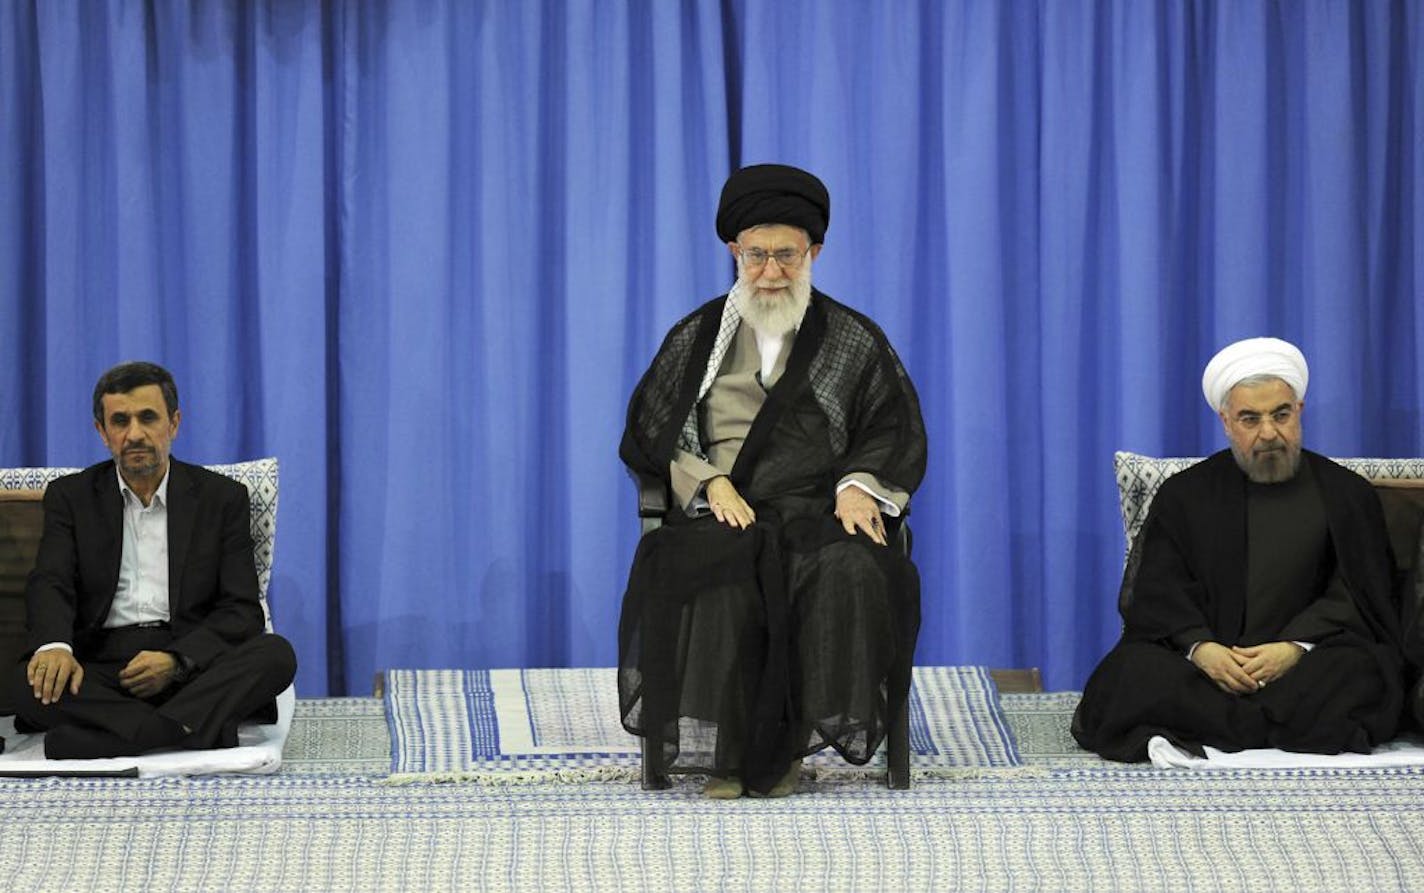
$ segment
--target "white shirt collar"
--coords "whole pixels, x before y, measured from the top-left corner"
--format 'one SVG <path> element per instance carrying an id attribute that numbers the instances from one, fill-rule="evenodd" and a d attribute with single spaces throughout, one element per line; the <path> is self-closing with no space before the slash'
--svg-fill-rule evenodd
<path id="1" fill-rule="evenodd" d="M 172 466 L 172 462 L 170 457 L 165 473 L 156 490 L 152 504 L 156 504 L 166 507 L 166 494 Z M 126 503 L 130 497 L 142 505 L 142 500 L 137 497 L 123 477 L 116 461 L 115 465 L 116 475 L 120 492 Z"/>

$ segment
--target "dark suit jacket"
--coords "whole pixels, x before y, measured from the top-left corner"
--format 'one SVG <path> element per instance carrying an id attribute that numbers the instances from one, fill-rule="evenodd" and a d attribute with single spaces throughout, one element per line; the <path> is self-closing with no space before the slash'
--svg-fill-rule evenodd
<path id="1" fill-rule="evenodd" d="M 192 661 L 200 671 L 227 649 L 264 632 L 264 615 L 260 605 L 250 529 L 250 503 L 246 487 L 229 478 L 171 458 L 168 487 L 169 606 L 174 650 Z M 69 642 L 81 660 L 100 639 L 117 585 L 123 540 L 122 499 L 112 459 L 51 482 L 44 496 L 44 529 L 36 560 L 26 586 L 28 647 L 30 651 L 50 642 Z"/>

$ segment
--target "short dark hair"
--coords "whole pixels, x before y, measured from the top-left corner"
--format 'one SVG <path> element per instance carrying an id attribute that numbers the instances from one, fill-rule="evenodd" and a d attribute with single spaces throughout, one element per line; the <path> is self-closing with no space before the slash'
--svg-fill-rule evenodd
<path id="1" fill-rule="evenodd" d="M 116 394 L 127 393 L 145 385 L 158 385 L 162 393 L 170 419 L 179 407 L 177 387 L 173 377 L 167 370 L 157 364 L 141 361 L 120 363 L 107 371 L 98 379 L 93 394 L 93 414 L 96 422 L 103 426 L 103 412 L 102 397 L 106 394 Z"/>

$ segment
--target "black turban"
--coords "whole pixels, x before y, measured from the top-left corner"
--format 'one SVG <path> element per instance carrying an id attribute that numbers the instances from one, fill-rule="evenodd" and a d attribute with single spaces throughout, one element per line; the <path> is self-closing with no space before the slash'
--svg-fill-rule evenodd
<path id="1" fill-rule="evenodd" d="M 822 244 L 829 219 L 829 196 L 825 185 L 815 176 L 798 168 L 777 164 L 761 164 L 747 167 L 733 173 L 722 190 L 716 221 L 717 236 L 724 242 L 734 242 L 741 231 L 760 224 L 782 224 L 802 228 L 808 233 L 812 244 Z"/>

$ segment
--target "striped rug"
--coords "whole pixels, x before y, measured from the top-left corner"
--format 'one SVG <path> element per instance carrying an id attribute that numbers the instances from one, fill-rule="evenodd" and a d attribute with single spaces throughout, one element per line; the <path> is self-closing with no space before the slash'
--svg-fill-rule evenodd
<path id="1" fill-rule="evenodd" d="M 562 780 L 625 780 L 636 777 L 639 768 L 638 741 L 619 725 L 615 668 L 589 669 L 453 670 L 392 670 L 387 673 L 384 700 L 392 741 L 391 773 L 398 780 L 469 778 L 473 780 L 543 781 L 553 773 Z M 909 704 L 911 769 L 921 775 L 1019 767 L 1021 762 L 988 672 L 984 667 L 915 667 Z M 868 767 L 849 767 L 829 750 L 807 761 L 812 772 L 875 774 L 884 770 L 883 751 Z"/>

